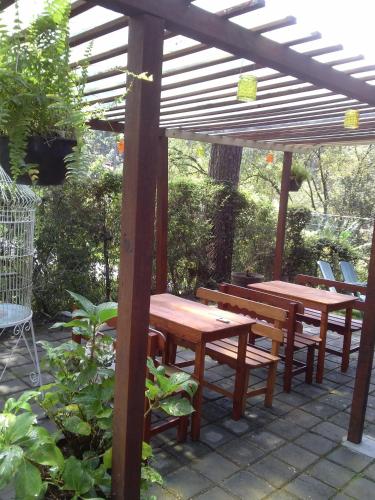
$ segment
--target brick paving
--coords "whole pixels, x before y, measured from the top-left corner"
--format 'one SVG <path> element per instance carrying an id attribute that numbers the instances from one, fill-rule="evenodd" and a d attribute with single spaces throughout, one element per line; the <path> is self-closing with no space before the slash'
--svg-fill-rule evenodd
<path id="1" fill-rule="evenodd" d="M 273 408 L 264 409 L 262 397 L 249 398 L 244 418 L 236 422 L 231 419 L 231 401 L 217 393 L 206 390 L 203 411 L 203 423 L 200 442 L 176 443 L 174 429 L 154 438 L 153 445 L 155 456 L 154 465 L 166 479 L 163 488 L 154 488 L 153 493 L 161 500 L 192 499 L 206 500 L 263 499 L 322 499 L 375 498 L 375 460 L 354 452 L 341 445 L 342 438 L 346 436 L 357 357 L 354 353 L 347 374 L 340 373 L 339 358 L 328 354 L 325 376 L 323 384 L 305 385 L 303 374 L 295 378 L 292 391 L 289 395 L 282 391 L 281 364 L 276 387 Z M 32 385 L 27 375 L 30 363 L 24 348 L 20 347 L 13 357 L 11 365 L 0 383 L 0 398 L 3 402 L 10 395 L 19 393 Z M 218 364 L 207 358 L 207 379 L 226 387 L 233 382 L 233 371 L 226 366 Z M 375 436 L 375 375 L 371 384 L 366 421 L 366 431 Z M 48 339 L 57 343 L 69 336 L 64 332 L 48 332 L 45 328 L 37 331 L 37 340 Z M 6 355 L 10 346 L 10 340 L 6 339 L 1 342 L 0 361 Z M 265 374 L 255 372 L 250 382 L 257 385 Z M 191 359 L 192 353 L 182 349 L 178 354 L 181 359 Z M 341 344 L 341 337 L 330 333 L 330 343 Z M 12 492 L 0 493 L 0 500 L 12 500 Z"/>

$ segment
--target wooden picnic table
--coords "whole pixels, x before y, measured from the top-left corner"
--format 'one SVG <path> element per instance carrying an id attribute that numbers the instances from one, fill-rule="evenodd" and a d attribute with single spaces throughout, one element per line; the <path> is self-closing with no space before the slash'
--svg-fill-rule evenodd
<path id="1" fill-rule="evenodd" d="M 320 331 L 320 335 L 321 341 L 319 346 L 316 377 L 317 383 L 322 383 L 323 379 L 328 325 L 328 314 L 333 311 L 345 310 L 345 328 L 342 357 L 349 361 L 351 332 L 350 330 L 352 315 L 352 310 L 357 298 L 352 296 L 331 292 L 292 283 L 280 281 L 272 281 L 249 285 L 247 287 L 257 290 L 291 299 L 301 303 L 307 308 L 311 308 L 321 312 Z"/>
<path id="2" fill-rule="evenodd" d="M 201 411 L 203 395 L 203 388 L 205 361 L 205 347 L 208 342 L 238 336 L 238 355 L 233 406 L 241 413 L 241 398 L 245 381 L 245 363 L 247 340 L 251 325 L 256 322 L 251 318 L 212 307 L 165 293 L 151 296 L 150 309 L 150 324 L 167 335 L 168 343 L 187 345 L 191 349 L 195 351 L 194 368 L 194 376 L 199 385 L 193 401 L 195 411 L 192 416 L 192 427 L 191 434 L 193 440 L 198 440 L 200 433 Z"/>

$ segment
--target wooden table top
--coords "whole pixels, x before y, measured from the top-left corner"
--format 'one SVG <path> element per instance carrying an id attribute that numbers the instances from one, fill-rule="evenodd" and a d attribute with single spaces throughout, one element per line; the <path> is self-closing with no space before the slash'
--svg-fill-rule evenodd
<path id="1" fill-rule="evenodd" d="M 150 307 L 150 323 L 156 328 L 165 330 L 174 335 L 189 341 L 196 343 L 203 341 L 207 342 L 237 335 L 250 327 L 255 322 L 252 318 L 226 311 L 221 310 L 215 307 L 207 306 L 203 304 L 165 293 L 151 296 Z"/>
<path id="2" fill-rule="evenodd" d="M 352 296 L 331 292 L 319 289 L 282 281 L 271 281 L 248 285 L 248 287 L 257 290 L 289 298 L 303 303 L 307 307 L 311 307 L 320 310 L 337 310 L 345 308 L 354 304 L 357 298 Z"/>

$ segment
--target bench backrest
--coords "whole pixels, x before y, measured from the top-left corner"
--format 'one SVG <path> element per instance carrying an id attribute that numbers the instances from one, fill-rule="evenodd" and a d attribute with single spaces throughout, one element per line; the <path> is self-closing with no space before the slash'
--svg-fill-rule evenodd
<path id="1" fill-rule="evenodd" d="M 258 302 L 227 294 L 219 291 L 203 288 L 199 288 L 195 295 L 205 303 L 213 302 L 217 304 L 220 308 L 247 315 L 259 320 L 256 324 L 251 327 L 252 333 L 268 338 L 272 340 L 272 354 L 278 355 L 279 346 L 283 341 L 283 335 L 282 326 L 286 323 L 288 315 L 287 311 L 280 308 Z"/>
<path id="2" fill-rule="evenodd" d="M 321 286 L 325 288 L 335 287 L 338 293 L 347 293 L 361 294 L 366 295 L 367 290 L 366 286 L 343 282 L 330 280 L 325 279 L 307 275 L 300 274 L 296 276 L 295 281 L 297 284 L 314 287 L 318 287 Z M 357 310 L 364 311 L 364 302 L 357 300 L 353 308 Z"/>

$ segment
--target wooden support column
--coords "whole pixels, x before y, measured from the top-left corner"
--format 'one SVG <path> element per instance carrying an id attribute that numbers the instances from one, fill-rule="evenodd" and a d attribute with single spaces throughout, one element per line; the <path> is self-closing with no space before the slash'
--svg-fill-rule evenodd
<path id="1" fill-rule="evenodd" d="M 125 133 L 127 150 L 123 189 L 121 241 L 120 248 L 119 305 L 117 340 L 115 394 L 113 436 L 112 498 L 120 500 L 138 500 L 140 492 L 141 453 L 143 434 L 143 423 L 146 363 L 147 334 L 148 330 L 155 214 L 155 198 L 157 169 L 155 159 L 158 155 L 159 143 L 159 124 L 164 23 L 161 19 L 147 15 L 130 18 L 129 29 L 129 45 L 128 66 L 130 71 L 137 74 L 148 72 L 154 77 L 152 82 L 134 79 L 127 99 L 127 107 Z"/>
<path id="2" fill-rule="evenodd" d="M 168 244 L 168 137 L 162 136 L 159 140 L 159 147 L 160 151 L 158 164 L 157 181 L 157 200 L 156 223 L 156 293 L 165 293 L 167 289 L 168 273 L 168 264 L 167 260 Z"/>
<path id="3" fill-rule="evenodd" d="M 352 442 L 358 444 L 362 441 L 365 417 L 373 363 L 375 342 L 375 316 L 374 312 L 375 308 L 375 220 L 374 226 L 367 287 L 366 298 L 364 308 L 363 326 L 362 327 L 358 360 L 355 383 L 352 402 L 350 419 L 347 439 Z"/>
<path id="4" fill-rule="evenodd" d="M 284 152 L 283 163 L 279 209 L 276 239 L 276 244 L 274 262 L 273 280 L 281 280 L 282 276 L 282 269 L 285 239 L 289 191 L 292 160 L 293 152 Z"/>

